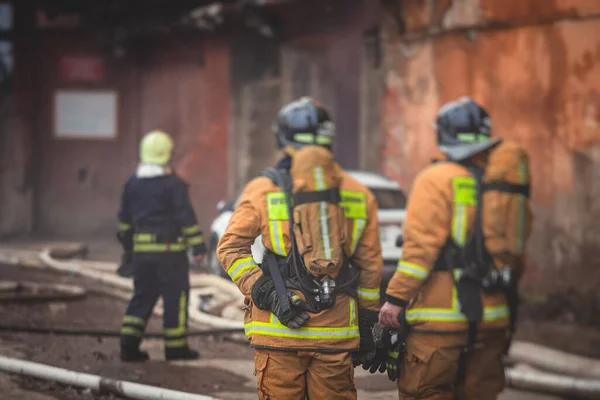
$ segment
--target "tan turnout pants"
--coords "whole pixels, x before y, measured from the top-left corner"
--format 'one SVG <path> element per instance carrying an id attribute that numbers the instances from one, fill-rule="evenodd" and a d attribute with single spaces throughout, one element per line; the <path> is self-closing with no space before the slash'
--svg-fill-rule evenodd
<path id="1" fill-rule="evenodd" d="M 424 399 L 429 400 L 495 400 L 504 387 L 505 380 L 502 359 L 505 343 L 505 331 L 491 331 L 489 332 L 480 332 L 475 349 L 468 358 L 466 366 L 466 380 L 460 387 L 455 387 L 459 355 L 466 342 L 466 335 L 452 334 L 428 334 L 413 332 L 408 338 L 401 376 L 398 382 L 399 396 L 400 400 Z"/>
<path id="2" fill-rule="evenodd" d="M 255 349 L 255 375 L 257 376 L 258 396 L 260 400 L 357 400 L 357 395 L 353 377 L 354 371 L 351 353 L 329 353 L 278 351 L 262 349 Z"/>

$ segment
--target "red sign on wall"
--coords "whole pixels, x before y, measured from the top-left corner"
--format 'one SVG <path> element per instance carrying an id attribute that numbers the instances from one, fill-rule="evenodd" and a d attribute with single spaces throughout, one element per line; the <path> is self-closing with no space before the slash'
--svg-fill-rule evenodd
<path id="1" fill-rule="evenodd" d="M 77 82 L 85 82 L 96 83 L 102 81 L 105 76 L 105 65 L 104 61 L 101 57 L 91 56 L 63 56 L 60 61 L 60 65 L 59 67 L 61 79 L 64 81 Z"/>

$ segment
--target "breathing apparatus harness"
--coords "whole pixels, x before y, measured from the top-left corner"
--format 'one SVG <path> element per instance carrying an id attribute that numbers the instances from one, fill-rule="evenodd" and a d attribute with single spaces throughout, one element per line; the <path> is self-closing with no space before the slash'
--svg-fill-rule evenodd
<path id="1" fill-rule="evenodd" d="M 334 279 L 327 275 L 317 277 L 309 273 L 303 259 L 298 251 L 294 230 L 293 209 L 295 205 L 323 201 L 338 205 L 341 201 L 341 196 L 338 188 L 331 188 L 326 190 L 292 193 L 292 180 L 287 170 L 270 168 L 264 171 L 262 175 L 268 177 L 283 191 L 286 205 L 288 211 L 291 246 L 290 254 L 286 257 L 279 256 L 267 249 L 261 266 L 263 273 L 271 276 L 278 296 L 288 311 L 291 307 L 287 293 L 287 289 L 298 290 L 303 294 L 311 308 L 310 312 L 318 313 L 331 308 L 335 305 L 335 294 L 339 292 L 356 297 L 356 285 L 359 275 L 358 270 L 350 265 L 349 259 L 346 254 L 338 277 Z"/>
<path id="2" fill-rule="evenodd" d="M 433 272 L 444 271 L 452 272 L 462 313 L 466 316 L 468 323 L 467 342 L 460 355 L 456 380 L 457 384 L 463 383 L 466 375 L 466 360 L 475 347 L 477 335 L 477 325 L 483 318 L 483 305 L 479 290 L 489 294 L 503 292 L 506 296 L 509 312 L 510 330 L 505 349 L 506 353 L 510 345 L 510 340 L 515 330 L 519 300 L 517 282 L 510 265 L 505 265 L 501 270 L 497 267 L 492 256 L 486 248 L 482 222 L 483 200 L 483 192 L 490 190 L 520 194 L 529 196 L 530 186 L 501 182 L 482 183 L 483 169 L 469 162 L 459 162 L 463 166 L 468 168 L 474 179 L 477 204 L 475 219 L 472 231 L 463 247 L 458 246 L 450 237 L 441 250 L 440 255 L 433 268 Z M 392 339 L 400 342 L 399 354 L 404 354 L 405 344 L 410 328 L 403 309 L 400 319 L 401 328 L 398 333 L 398 337 Z M 453 162 L 445 160 L 436 160 L 436 162 Z"/>
<path id="3" fill-rule="evenodd" d="M 510 338 L 515 330 L 519 300 L 517 286 L 517 281 L 509 264 L 500 269 L 496 265 L 494 259 L 487 249 L 483 229 L 483 192 L 491 190 L 529 195 L 529 185 L 523 185 L 504 183 L 482 183 L 484 169 L 469 162 L 459 163 L 469 169 L 474 179 L 477 205 L 473 230 L 466 242 L 464 247 L 460 248 L 453 240 L 449 239 L 443 249 L 439 258 L 432 271 L 451 271 L 453 275 L 461 310 L 468 320 L 467 343 L 461 353 L 458 366 L 457 383 L 463 382 L 466 374 L 466 360 L 469 354 L 474 350 L 477 336 L 477 325 L 483 318 L 483 312 L 484 308 L 480 294 L 480 290 L 487 294 L 500 293 L 505 294 L 509 311 L 509 324 L 510 331 L 505 351 L 510 346 Z"/>

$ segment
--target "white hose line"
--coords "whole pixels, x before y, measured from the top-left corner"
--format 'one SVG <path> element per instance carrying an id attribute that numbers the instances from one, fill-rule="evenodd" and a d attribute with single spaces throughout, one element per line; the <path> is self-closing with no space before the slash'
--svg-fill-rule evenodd
<path id="1" fill-rule="evenodd" d="M 200 323 L 204 323 L 208 325 L 220 328 L 236 328 L 243 329 L 244 325 L 243 321 L 236 320 L 232 320 L 203 312 L 200 309 L 200 297 L 195 293 L 195 289 L 191 289 L 190 291 L 188 312 L 190 319 Z"/>
<path id="2" fill-rule="evenodd" d="M 166 389 L 158 387 L 111 379 L 95 375 L 77 372 L 69 370 L 12 358 L 0 356 L 0 370 L 5 372 L 34 377 L 39 379 L 57 382 L 67 385 L 87 388 L 104 393 L 109 393 L 127 397 L 131 399 L 148 400 L 218 400 L 212 397 Z"/>
<path id="3" fill-rule="evenodd" d="M 52 258 L 50 249 L 45 249 L 40 255 L 40 259 L 51 268 L 70 273 L 75 273 L 120 289 L 124 289 L 130 292 L 133 290 L 133 284 L 131 280 L 126 278 L 95 270 L 89 270 L 74 262 L 69 262 L 59 261 Z M 208 325 L 212 327 L 221 328 L 238 328 L 243 329 L 243 321 L 235 321 L 203 312 L 199 309 L 200 303 L 198 296 L 196 296 L 193 289 L 191 289 L 188 310 L 190 320 L 194 322 Z M 206 275 L 208 279 L 200 279 L 197 277 L 194 281 L 197 286 L 218 286 L 218 289 L 222 289 L 227 290 L 228 284 L 236 286 L 220 277 Z M 242 296 L 238 289 L 238 296 Z"/>
<path id="4" fill-rule="evenodd" d="M 556 350 L 543 346 L 532 343 L 519 341 L 514 341 L 511 346 L 509 353 L 510 358 L 516 362 L 528 364 L 542 370 L 570 376 L 593 378 L 594 379 L 600 379 L 600 360 L 580 356 Z"/>
<path id="5" fill-rule="evenodd" d="M 513 388 L 560 396 L 573 397 L 584 399 L 596 400 L 600 398 L 600 380 L 584 379 L 553 374 L 530 370 L 529 368 L 505 368 L 506 385 Z"/>
<path id="6" fill-rule="evenodd" d="M 0 298 L 3 300 L 20 300 L 24 299 L 53 301 L 71 300 L 84 298 L 88 292 L 83 288 L 78 286 L 54 283 L 42 283 L 26 281 L 15 282 L 9 281 L 2 281 L 0 284 Z M 43 289 L 53 289 L 57 292 L 53 294 L 45 294 L 41 293 Z M 16 293 L 20 289 L 29 289 L 29 292 L 21 293 L 23 292 Z"/>

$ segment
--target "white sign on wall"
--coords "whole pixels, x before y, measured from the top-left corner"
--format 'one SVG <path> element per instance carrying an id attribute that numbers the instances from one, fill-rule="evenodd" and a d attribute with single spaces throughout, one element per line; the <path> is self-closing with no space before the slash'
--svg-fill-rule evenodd
<path id="1" fill-rule="evenodd" d="M 54 104 L 54 135 L 58 138 L 75 138 L 108 139 L 116 137 L 117 131 L 117 95 L 115 91 L 99 90 L 60 90 L 55 93 Z"/>

